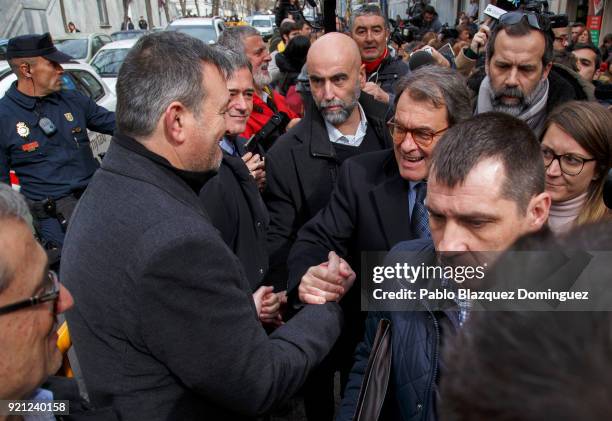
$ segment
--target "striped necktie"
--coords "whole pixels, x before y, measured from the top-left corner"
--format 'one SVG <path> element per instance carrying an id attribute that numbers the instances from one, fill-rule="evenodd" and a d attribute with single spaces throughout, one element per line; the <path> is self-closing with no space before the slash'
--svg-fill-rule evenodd
<path id="1" fill-rule="evenodd" d="M 418 238 L 431 238 L 428 221 L 428 214 L 424 204 L 427 189 L 426 186 L 426 182 L 421 182 L 414 186 L 416 193 L 416 201 L 413 208 L 411 222 L 411 229 L 414 235 Z"/>

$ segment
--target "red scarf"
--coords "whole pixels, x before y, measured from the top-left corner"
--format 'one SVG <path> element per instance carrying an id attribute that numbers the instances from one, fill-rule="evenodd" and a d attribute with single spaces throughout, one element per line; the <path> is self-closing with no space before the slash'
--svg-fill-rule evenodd
<path id="1" fill-rule="evenodd" d="M 383 60 L 387 57 L 389 53 L 387 47 L 385 47 L 385 50 L 383 54 L 378 58 L 372 61 L 362 61 L 365 66 L 366 73 L 369 74 L 373 73 L 379 66 Z"/>

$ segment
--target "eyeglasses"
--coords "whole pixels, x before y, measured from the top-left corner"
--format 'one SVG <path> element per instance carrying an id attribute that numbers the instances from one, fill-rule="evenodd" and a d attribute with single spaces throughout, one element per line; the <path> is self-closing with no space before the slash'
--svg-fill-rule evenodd
<path id="1" fill-rule="evenodd" d="M 542 148 L 542 155 L 545 167 L 548 169 L 554 160 L 558 160 L 561 171 L 568 175 L 574 176 L 580 174 L 586 162 L 595 161 L 595 158 L 589 159 L 584 158 L 571 154 L 558 155 L 548 148 Z"/>
<path id="2" fill-rule="evenodd" d="M 409 129 L 397 123 L 393 119 L 387 123 L 393 139 L 394 144 L 401 144 L 405 139 L 407 134 L 410 133 L 415 143 L 422 147 L 426 147 L 430 146 L 436 136 L 449 129 L 446 127 L 436 132 L 426 129 L 419 128 L 413 129 Z"/>
<path id="3" fill-rule="evenodd" d="M 532 12 L 525 12 L 516 11 L 503 14 L 499 19 L 499 23 L 506 25 L 513 25 L 517 24 L 526 18 L 528 23 L 532 28 L 540 30 L 545 32 L 550 30 L 550 20 L 546 16 Z"/>
<path id="4" fill-rule="evenodd" d="M 42 294 L 35 296 L 1 307 L 0 308 L 0 315 L 6 314 L 25 308 L 37 305 L 45 302 L 58 300 L 57 299 L 60 293 L 60 283 L 57 274 L 53 271 L 48 271 L 48 281 L 51 283 Z"/>

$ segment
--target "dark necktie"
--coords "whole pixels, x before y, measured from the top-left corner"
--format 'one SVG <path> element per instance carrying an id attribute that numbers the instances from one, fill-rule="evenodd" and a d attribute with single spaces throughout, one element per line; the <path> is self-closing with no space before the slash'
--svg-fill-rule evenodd
<path id="1" fill-rule="evenodd" d="M 419 182 L 414 188 L 416 192 L 416 200 L 413 208 L 411 222 L 411 228 L 414 235 L 418 238 L 431 238 L 428 221 L 428 214 L 424 204 L 424 201 L 427 191 L 425 182 Z"/>

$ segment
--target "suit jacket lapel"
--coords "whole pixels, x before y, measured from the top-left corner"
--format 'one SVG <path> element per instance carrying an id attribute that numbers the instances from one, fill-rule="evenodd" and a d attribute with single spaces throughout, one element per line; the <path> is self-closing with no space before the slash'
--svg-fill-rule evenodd
<path id="1" fill-rule="evenodd" d="M 396 174 L 372 190 L 371 195 L 375 205 L 382 230 L 387 242 L 388 250 L 401 241 L 412 238 L 412 233 L 410 227 L 410 223 L 408 201 L 408 183 L 399 176 L 399 174 Z"/>
<path id="2" fill-rule="evenodd" d="M 335 154 L 332 143 L 331 143 L 322 118 L 316 106 L 312 104 L 302 122 L 303 126 L 302 130 L 296 130 L 296 136 L 303 145 L 292 150 L 293 158 L 295 163 L 300 184 L 304 192 L 304 197 L 309 198 L 313 197 L 321 188 L 320 184 L 324 179 L 328 184 L 329 180 L 329 174 L 330 160 L 335 160 Z"/>

